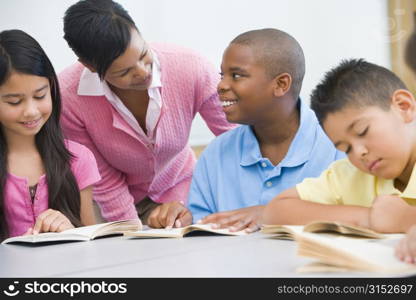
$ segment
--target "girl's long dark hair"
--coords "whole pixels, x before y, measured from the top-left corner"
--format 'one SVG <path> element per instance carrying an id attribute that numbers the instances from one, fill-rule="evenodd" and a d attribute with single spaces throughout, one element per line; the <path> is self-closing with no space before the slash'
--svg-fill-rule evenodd
<path id="1" fill-rule="evenodd" d="M 21 30 L 8 30 L 0 32 L 0 85 L 4 84 L 8 79 L 13 71 L 25 74 L 39 76 L 48 78 L 51 90 L 52 106 L 52 112 L 50 117 L 35 137 L 36 146 L 41 156 L 46 173 L 49 194 L 48 203 L 50 208 L 60 211 L 69 219 L 74 226 L 80 226 L 80 192 L 75 178 L 70 167 L 70 162 L 73 156 L 66 148 L 59 122 L 61 107 L 61 100 L 57 77 L 53 67 L 46 54 L 36 40 Z M 8 146 L 2 130 L 0 132 L 0 240 L 8 237 L 8 226 L 5 216 L 5 192 L 4 194 L 8 168 L 7 164 Z"/>

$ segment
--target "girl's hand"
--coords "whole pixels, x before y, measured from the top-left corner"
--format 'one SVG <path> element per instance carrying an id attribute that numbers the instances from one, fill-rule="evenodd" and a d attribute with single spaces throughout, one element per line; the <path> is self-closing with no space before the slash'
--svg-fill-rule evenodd
<path id="1" fill-rule="evenodd" d="M 48 209 L 40 214 L 37 218 L 33 230 L 32 234 L 35 234 L 43 232 L 60 232 L 68 229 L 75 228 L 71 223 L 67 217 L 60 212 L 52 209 Z"/>

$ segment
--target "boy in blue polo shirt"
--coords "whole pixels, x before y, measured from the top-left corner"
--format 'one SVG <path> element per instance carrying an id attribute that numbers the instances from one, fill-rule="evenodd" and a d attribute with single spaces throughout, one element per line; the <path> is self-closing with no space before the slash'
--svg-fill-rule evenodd
<path id="1" fill-rule="evenodd" d="M 208 146 L 199 159 L 194 173 L 189 195 L 188 206 L 192 213 L 194 222 L 205 223 L 215 223 L 217 228 L 228 227 L 235 231 L 245 229 L 250 232 L 258 229 L 264 206 L 276 195 L 307 177 L 318 176 L 331 162 L 345 156 L 336 150 L 321 128 L 312 110 L 299 98 L 305 67 L 303 51 L 297 41 L 285 32 L 274 29 L 262 29 L 246 32 L 236 37 L 225 50 L 221 67 L 221 80 L 218 86 L 218 91 L 223 108 L 229 122 L 243 124 L 237 128 L 225 133 L 218 137 Z"/>

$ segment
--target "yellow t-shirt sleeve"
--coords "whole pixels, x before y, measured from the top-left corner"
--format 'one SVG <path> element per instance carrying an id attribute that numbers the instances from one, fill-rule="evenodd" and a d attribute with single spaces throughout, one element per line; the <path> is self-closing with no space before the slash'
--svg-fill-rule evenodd
<path id="1" fill-rule="evenodd" d="M 296 185 L 296 189 L 301 199 L 303 200 L 315 202 L 323 204 L 342 204 L 342 192 L 340 188 L 341 181 L 339 169 L 344 167 L 345 162 L 343 160 L 337 161 L 331 164 L 326 170 L 322 172 L 320 176 L 316 178 L 306 178 L 300 183 Z"/>
<path id="2" fill-rule="evenodd" d="M 353 166 L 347 159 L 344 159 L 333 162 L 318 178 L 307 178 L 296 186 L 297 192 L 302 200 L 315 202 L 323 204 L 350 205 L 355 205 L 367 207 L 371 206 L 375 198 L 380 195 L 391 195 L 401 193 L 394 188 L 394 184 L 392 180 L 378 178 L 370 174 L 364 172 Z"/>

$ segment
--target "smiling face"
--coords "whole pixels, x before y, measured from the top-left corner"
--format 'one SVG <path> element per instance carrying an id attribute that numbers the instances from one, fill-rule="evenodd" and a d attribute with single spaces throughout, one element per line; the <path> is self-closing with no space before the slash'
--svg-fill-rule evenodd
<path id="1" fill-rule="evenodd" d="M 7 138 L 11 138 L 15 136 L 33 136 L 37 134 L 49 118 L 52 112 L 52 102 L 49 81 L 46 77 L 17 73 L 13 71 L 7 81 L 0 86 L 0 122 L 4 133 Z"/>
<path id="2" fill-rule="evenodd" d="M 275 100 L 273 96 L 274 82 L 267 74 L 264 67 L 259 64 L 256 60 L 253 51 L 249 46 L 238 44 L 230 44 L 224 53 L 221 68 L 221 80 L 218 86 L 218 92 L 222 103 L 223 109 L 229 122 L 244 124 L 253 125 L 265 118 L 270 111 L 274 101 Z"/>
<path id="3" fill-rule="evenodd" d="M 403 176 L 408 179 L 415 163 L 414 146 L 414 134 L 411 133 L 414 127 L 407 126 L 413 121 L 412 112 L 406 111 L 394 104 L 393 103 L 390 110 L 384 110 L 377 106 L 357 107 L 346 107 L 337 112 L 329 113 L 323 124 L 324 130 L 337 148 L 342 151 L 346 152 L 351 163 L 362 171 L 386 179 L 394 179 Z"/>
<path id="4" fill-rule="evenodd" d="M 153 58 L 150 50 L 147 44 L 136 30 L 132 28 L 131 33 L 131 40 L 124 53 L 114 60 L 106 72 L 104 79 L 111 85 L 122 90 L 138 90 L 140 91 L 148 89 L 152 81 L 152 70 Z"/>

